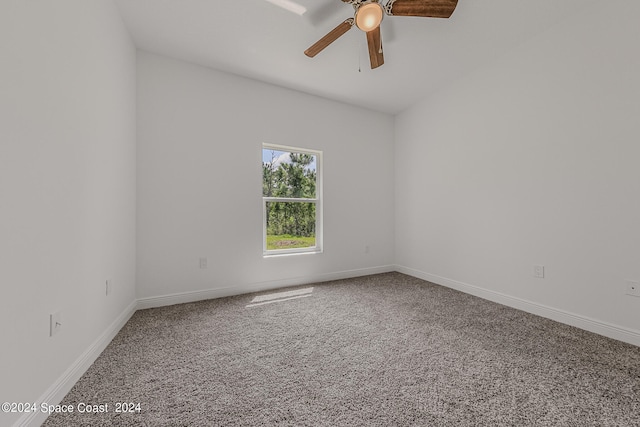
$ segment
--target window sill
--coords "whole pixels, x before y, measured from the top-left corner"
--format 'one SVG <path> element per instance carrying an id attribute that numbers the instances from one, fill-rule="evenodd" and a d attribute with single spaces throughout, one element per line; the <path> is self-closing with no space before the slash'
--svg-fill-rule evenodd
<path id="1" fill-rule="evenodd" d="M 321 254 L 324 252 L 321 250 L 313 250 L 309 251 L 305 251 L 285 252 L 263 252 L 263 258 L 270 258 L 287 257 L 291 256 L 308 255 Z"/>

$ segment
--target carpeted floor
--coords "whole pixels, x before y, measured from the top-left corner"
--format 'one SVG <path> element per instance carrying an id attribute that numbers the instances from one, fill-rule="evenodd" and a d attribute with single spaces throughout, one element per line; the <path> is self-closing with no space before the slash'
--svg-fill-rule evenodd
<path id="1" fill-rule="evenodd" d="M 66 397 L 63 404 L 108 404 L 108 414 L 53 414 L 44 426 L 250 426 L 255 425 L 332 426 L 640 426 L 640 348 L 600 336 L 397 273 L 391 273 L 299 287 L 275 300 L 254 297 L 278 293 L 282 290 L 138 311 Z M 139 412 L 115 413 L 117 402 L 140 403 Z"/>

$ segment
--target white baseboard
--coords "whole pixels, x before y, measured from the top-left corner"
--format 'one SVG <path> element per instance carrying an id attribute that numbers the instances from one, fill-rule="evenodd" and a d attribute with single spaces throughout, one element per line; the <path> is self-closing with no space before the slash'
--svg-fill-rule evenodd
<path id="1" fill-rule="evenodd" d="M 511 296 L 502 293 L 489 290 L 473 285 L 442 277 L 399 265 L 395 265 L 395 271 L 405 274 L 466 293 L 504 305 L 582 329 L 591 332 L 634 345 L 640 347 L 640 331 L 623 327 L 562 310 Z"/>
<path id="2" fill-rule="evenodd" d="M 138 299 L 137 309 L 145 309 L 205 300 L 238 295 L 286 287 L 351 278 L 382 273 L 395 271 L 395 266 L 391 265 L 382 266 L 313 275 L 270 281 L 260 282 L 227 287 L 157 296 Z"/>
<path id="3" fill-rule="evenodd" d="M 136 311 L 136 301 L 134 300 L 90 346 L 85 351 L 48 389 L 36 402 L 46 402 L 52 405 L 59 404 L 66 395 L 80 378 L 94 362 L 121 329 Z M 24 427 L 39 426 L 47 419 L 47 414 L 40 412 L 25 413 L 14 425 L 14 427 Z"/>

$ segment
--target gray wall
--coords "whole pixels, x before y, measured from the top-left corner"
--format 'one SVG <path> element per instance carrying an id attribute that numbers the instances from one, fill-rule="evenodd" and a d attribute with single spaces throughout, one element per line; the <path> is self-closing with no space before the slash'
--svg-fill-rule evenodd
<path id="1" fill-rule="evenodd" d="M 138 52 L 138 296 L 142 299 L 187 292 L 208 291 L 207 296 L 222 295 L 216 291 L 234 293 L 253 287 L 320 280 L 345 275 L 364 274 L 391 268 L 394 260 L 393 219 L 393 120 L 391 116 L 362 109 L 147 53 Z M 262 258 L 262 142 L 323 151 L 324 191 L 324 253 Z M 208 269 L 199 269 L 200 257 L 208 258 Z"/>
<path id="2" fill-rule="evenodd" d="M 26 1 L 8 0 L 0 8 L 0 226 L 0 321 L 2 325 L 0 359 L 0 395 L 3 401 L 24 402 L 37 400 L 95 342 L 135 299 L 135 49 L 113 3 L 108 0 Z M 62 329 L 54 338 L 49 338 L 49 314 L 58 311 L 62 313 Z M 0 425 L 8 425 L 16 420 L 18 414 L 0 413 Z M 113 280 L 113 291 L 109 297 L 105 296 L 105 280 Z"/>
<path id="3" fill-rule="evenodd" d="M 625 295 L 625 280 L 640 280 L 640 99 L 640 56 L 636 55 L 640 33 L 637 22 L 640 6 L 634 2 L 617 1 L 608 8 L 592 7 L 552 28 L 492 64 L 473 73 L 396 117 L 396 262 L 408 272 L 490 298 L 640 344 L 640 298 Z M 533 265 L 545 265 L 546 278 L 533 279 Z"/>

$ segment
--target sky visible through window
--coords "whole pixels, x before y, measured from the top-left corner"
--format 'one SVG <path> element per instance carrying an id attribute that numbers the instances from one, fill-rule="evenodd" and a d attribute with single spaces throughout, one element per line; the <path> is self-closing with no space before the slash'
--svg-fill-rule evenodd
<path id="1" fill-rule="evenodd" d="M 282 163 L 291 163 L 290 158 L 290 152 L 286 151 L 282 151 L 271 149 L 266 148 L 263 149 L 262 160 L 263 163 L 270 163 L 272 160 L 272 155 L 275 160 L 275 167 Z M 316 156 L 313 156 L 313 160 L 305 169 L 316 171 Z"/>

